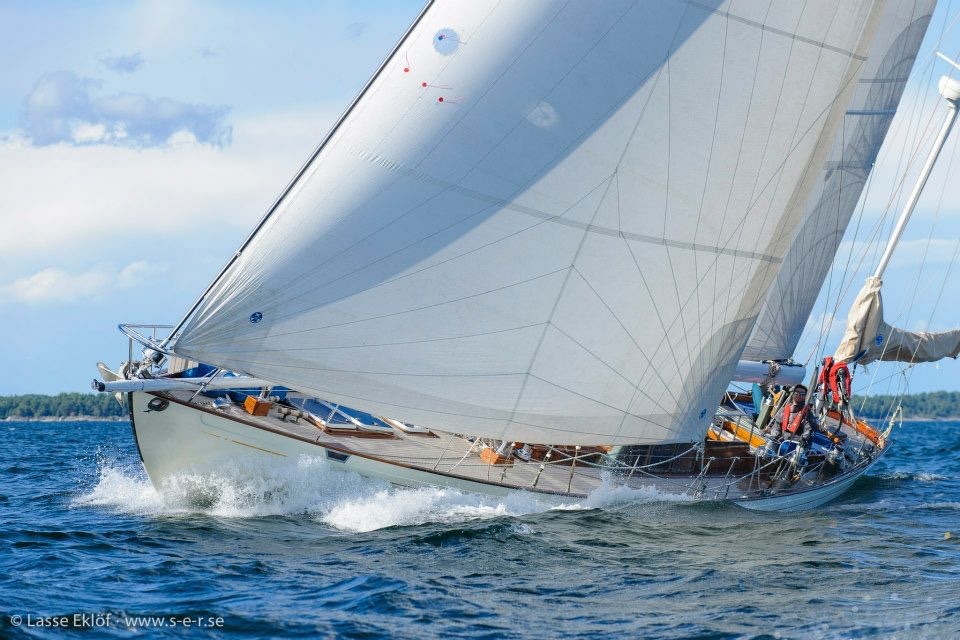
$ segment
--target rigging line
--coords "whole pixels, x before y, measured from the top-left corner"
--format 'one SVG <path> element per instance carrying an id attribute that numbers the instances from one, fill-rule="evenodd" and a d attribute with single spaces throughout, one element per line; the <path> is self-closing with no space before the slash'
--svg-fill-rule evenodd
<path id="1" fill-rule="evenodd" d="M 716 143 L 720 110 L 719 106 L 723 93 L 723 86 L 727 60 L 727 49 L 730 25 L 730 15 L 725 15 L 723 45 L 714 121 L 710 147 L 707 158 L 707 169 L 700 198 L 695 229 L 699 230 L 707 188 L 713 166 L 713 156 Z M 711 311 L 711 327 L 716 326 L 716 313 L 717 307 L 714 301 Z M 700 344 L 703 344 L 703 327 L 702 322 L 698 322 Z M 699 274 L 699 265 L 698 256 L 694 253 L 694 263 L 695 269 Z M 697 318 L 703 318 L 699 307 L 699 294 Z M 697 235 L 695 232 L 694 238 L 695 242 Z"/>
<path id="2" fill-rule="evenodd" d="M 783 179 L 786 163 L 794 150 L 800 146 L 801 142 L 814 128 L 819 120 L 823 117 L 823 122 L 819 128 L 820 132 L 815 141 L 813 149 L 824 139 L 824 132 L 827 126 L 831 108 L 835 108 L 837 102 L 855 79 L 859 78 L 864 65 L 862 61 L 856 62 L 852 60 L 848 61 L 844 73 L 849 76 L 845 82 L 842 75 L 839 80 L 839 86 L 830 102 L 817 116 L 798 139 L 802 118 L 807 108 L 809 96 L 812 92 L 820 65 L 823 61 L 823 51 L 819 49 L 813 74 L 811 74 L 804 100 L 800 107 L 798 118 L 791 139 L 791 147 L 777 171 L 762 189 L 760 194 L 766 191 L 775 175 L 776 180 L 771 193 L 776 194 Z M 795 189 L 783 210 L 786 214 L 780 213 L 778 226 L 771 229 L 770 237 L 790 219 L 789 211 L 797 205 L 797 197 L 801 194 Z M 773 210 L 775 200 L 771 197 L 767 210 L 760 224 L 760 230 L 765 229 Z M 808 161 L 801 175 L 801 183 L 811 171 L 819 171 L 820 167 L 816 167 Z M 794 233 L 802 222 L 803 212 L 796 215 L 796 221 L 792 227 Z M 771 122 L 771 129 L 766 141 L 764 151 L 764 158 L 770 144 L 773 127 Z M 861 29 L 856 41 L 856 46 L 861 46 L 864 36 L 865 29 Z M 840 3 L 836 3 L 830 23 L 834 22 L 840 7 Z M 760 176 L 759 172 L 750 199 L 753 200 L 759 182 Z M 764 234 L 758 233 L 757 238 L 754 244 L 754 250 L 758 247 Z M 784 86 L 782 82 L 778 99 L 778 107 L 783 98 L 783 90 Z M 766 292 L 758 292 L 758 296 L 766 297 L 769 293 L 769 286 Z M 750 204 L 751 210 L 755 202 L 759 202 L 759 194 L 757 199 Z M 792 247 L 788 246 L 784 251 L 785 256 Z M 740 239 L 745 228 L 740 227 Z M 793 58 L 793 49 L 788 60 Z M 876 11 L 875 6 L 870 13 Z M 841 115 L 841 123 L 845 117 Z M 851 101 L 855 95 L 851 94 Z M 770 283 L 772 287 L 775 281 Z"/>
<path id="3" fill-rule="evenodd" d="M 548 214 L 537 222 L 479 246 L 464 252 L 411 271 L 409 271 L 362 289 L 322 303 L 327 305 L 336 303 L 350 297 L 371 291 L 436 268 L 518 236 L 546 223 L 554 221 L 567 214 L 607 183 L 609 175 L 557 216 L 546 217 Z M 320 283 L 306 290 L 301 290 L 300 295 L 321 291 L 329 285 L 358 273 L 377 263 L 403 253 L 416 246 L 424 241 L 437 236 L 487 211 L 490 207 L 486 207 L 428 235 L 399 248 L 371 262 L 367 262 L 352 270 Z M 293 311 L 286 314 L 278 314 L 274 321 L 280 321 L 294 317 L 302 311 Z M 276 332 L 273 336 L 291 335 L 298 332 Z M 238 320 L 233 326 L 245 326 L 244 321 Z"/>
<path id="4" fill-rule="evenodd" d="M 801 139 L 807 135 L 813 128 L 819 119 L 829 112 L 829 111 L 835 104 L 837 100 L 843 93 L 854 79 L 859 77 L 859 73 L 852 73 L 846 82 L 842 84 L 840 89 L 834 98 L 814 120 L 801 137 Z M 777 186 L 778 186 L 783 177 L 782 170 L 793 151 L 798 145 L 799 147 L 799 142 L 795 142 L 793 150 L 792 148 L 781 164 L 780 170 L 779 170 L 773 175 L 777 177 Z M 764 217 L 762 225 L 765 225 L 769 218 L 773 204 L 772 200 L 767 209 L 767 213 Z M 766 292 L 758 292 L 758 302 L 763 295 L 769 295 L 769 286 Z M 794 140 L 796 140 L 797 131 L 799 130 L 799 126 L 800 124 L 798 119 L 797 127 L 794 132 Z M 772 175 L 770 180 L 764 187 L 763 191 L 767 191 L 766 190 L 773 178 Z M 769 136 L 768 134 L 767 146 L 764 151 L 764 155 L 766 154 L 766 150 L 770 142 Z M 812 168 L 809 165 L 804 169 L 804 174 Z M 782 98 L 783 84 L 781 84 L 781 95 L 778 101 Z M 817 65 L 821 64 L 820 63 L 821 57 L 818 55 Z M 740 232 L 740 236 L 742 237 L 743 229 L 741 226 Z M 812 88 L 813 82 L 813 78 L 812 76 L 810 85 Z M 848 64 L 847 69 L 848 69 L 847 73 L 849 74 L 850 64 Z M 836 12 L 839 5 L 835 9 L 834 17 L 836 16 Z M 754 190 L 756 190 L 757 183 L 755 183 Z M 859 68 L 862 68 L 862 62 L 859 66 Z M 758 235 L 757 244 L 760 240 Z M 862 40 L 862 31 L 860 39 Z M 795 192 L 794 196 L 795 198 L 797 194 Z M 791 203 L 787 206 L 793 206 Z M 761 306 L 761 310 L 763 310 L 763 306 Z M 759 179 L 759 173 L 758 175 L 758 181 Z M 751 208 L 753 205 L 751 203 Z M 800 222 L 798 219 L 798 224 Z M 756 243 L 754 248 L 756 248 Z M 789 253 L 789 248 L 787 250 Z M 822 50 L 820 53 L 822 54 Z M 792 50 L 791 53 L 792 56 Z"/>
<path id="5" fill-rule="evenodd" d="M 575 271 L 595 295 L 608 312 L 616 321 L 633 343 L 636 348 L 647 362 L 648 368 L 653 367 L 654 372 L 669 395 L 674 402 L 678 402 L 678 400 L 669 389 L 668 385 L 663 379 L 658 368 L 653 366 L 653 362 L 650 356 L 648 356 L 637 340 L 606 301 L 576 266 L 573 266 Z"/>
<path id="6" fill-rule="evenodd" d="M 838 180 L 840 184 L 837 190 L 837 204 L 838 214 L 836 221 L 835 232 L 839 232 L 841 227 L 840 220 L 841 216 L 840 212 L 842 205 L 842 190 L 843 182 L 842 169 L 838 169 Z M 840 160 L 842 166 L 847 152 L 846 135 L 846 115 L 841 122 L 841 149 Z M 830 298 L 833 285 L 834 271 L 831 267 L 828 271 L 828 276 L 824 310 L 824 318 L 826 318 L 827 310 L 827 305 Z M 825 343 L 823 328 L 825 322 L 821 321 L 821 340 Z M 820 342 L 818 339 L 818 351 Z"/>
<path id="7" fill-rule="evenodd" d="M 945 178 L 941 186 L 938 202 L 934 215 L 934 219 L 929 232 L 922 256 L 920 268 L 917 278 L 918 285 L 922 279 L 923 273 L 932 242 L 934 232 L 939 220 L 949 178 L 953 164 L 957 154 L 956 137 L 953 141 L 953 148 L 946 169 Z M 914 287 L 910 301 L 897 316 L 897 322 L 903 313 L 907 311 L 907 317 L 904 322 L 909 325 L 909 312 L 915 308 L 916 300 L 920 291 L 919 287 Z M 928 326 L 931 321 L 943 292 L 947 280 L 946 276 L 942 282 L 936 301 L 928 319 Z M 931 280 L 923 290 L 925 292 L 932 284 Z M 917 343 L 917 349 L 921 346 Z M 913 356 L 917 355 L 915 350 Z M 950 264 L 952 268 L 952 259 Z"/>
<path id="8" fill-rule="evenodd" d="M 670 196 L 671 160 L 673 148 L 672 139 L 672 118 L 671 114 L 672 98 L 672 79 L 670 71 L 670 64 L 674 45 L 672 41 L 665 61 L 667 102 L 666 117 L 667 144 L 666 165 L 666 183 L 663 220 L 663 237 L 667 238 L 667 221 L 670 208 Z M 693 360 L 684 313 L 684 308 L 680 300 L 679 288 L 669 246 L 666 249 L 667 262 L 670 268 L 672 282 L 678 310 L 677 315 L 681 322 L 683 341 L 686 351 L 687 362 L 692 364 Z M 686 17 L 685 10 L 680 22 Z"/>
<path id="9" fill-rule="evenodd" d="M 780 104 L 783 99 L 783 89 L 787 81 L 787 74 L 783 73 L 780 78 L 780 86 L 777 93 L 777 101 L 773 111 L 773 116 L 770 120 L 770 127 L 767 131 L 766 141 L 763 146 L 763 151 L 760 155 L 760 160 L 757 166 L 757 174 L 753 183 L 753 187 L 747 200 L 748 204 L 744 213 L 744 219 L 752 211 L 754 202 L 753 198 L 757 190 L 757 186 L 760 182 L 760 172 L 764 165 L 770 145 L 770 140 L 773 136 L 773 129 L 777 119 L 777 115 L 780 111 Z M 730 241 L 737 247 L 743 238 L 744 220 L 742 220 L 737 224 L 734 232 L 730 234 Z M 733 272 L 736 267 L 736 259 L 730 269 L 730 281 L 727 285 L 727 306 L 730 306 L 730 293 L 733 288 Z M 797 20 L 792 29 L 796 31 L 807 9 L 808 4 L 805 0 L 802 8 L 797 16 Z M 786 58 L 787 62 L 784 68 L 788 67 L 793 56 L 793 48 L 796 41 L 791 39 Z M 724 220 L 726 220 L 726 210 L 724 213 Z M 736 234 L 736 242 L 732 241 Z M 787 159 L 791 155 L 788 152 Z M 769 208 L 766 215 L 769 216 Z M 763 42 L 761 38 L 761 49 Z"/>
<path id="10" fill-rule="evenodd" d="M 285 333 L 284 335 L 294 335 L 355 324 L 412 313 L 449 304 L 461 302 L 513 287 L 520 286 L 567 271 L 570 267 L 563 267 L 549 272 L 487 290 L 475 293 L 414 308 L 353 320 Z M 229 344 L 240 342 L 240 338 L 228 338 L 226 341 L 210 343 L 211 344 Z M 252 341 L 262 340 L 264 336 L 256 336 L 241 339 Z"/>
<path id="11" fill-rule="evenodd" d="M 648 415 L 640 415 L 629 411 L 625 411 L 615 406 L 603 401 L 590 397 L 552 381 L 543 378 L 533 373 L 529 373 L 530 377 L 561 390 L 612 410 L 616 413 L 625 413 L 630 416 L 662 428 L 667 432 L 672 434 L 676 434 L 675 426 L 672 422 L 669 424 L 662 424 L 653 419 Z M 568 430 L 550 426 L 545 429 L 602 436 L 616 440 L 620 438 L 619 434 L 600 434 L 596 432 L 587 432 L 581 429 L 575 430 Z"/>
<path id="12" fill-rule="evenodd" d="M 862 61 L 866 59 L 865 56 L 828 44 L 824 41 L 799 35 L 796 31 L 799 25 L 799 21 L 792 32 L 787 30 L 779 29 L 766 24 L 766 18 L 762 23 L 752 20 L 702 4 L 693 0 L 686 0 L 689 4 L 717 15 L 721 15 L 727 18 L 758 29 L 778 35 L 784 36 L 793 40 L 812 45 L 822 50 L 827 50 L 851 58 Z"/>
<path id="13" fill-rule="evenodd" d="M 639 392 L 647 398 L 666 414 L 670 413 L 668 409 L 662 406 L 650 396 L 644 392 L 640 392 L 640 388 L 639 384 L 632 381 L 624 374 L 612 365 L 604 360 L 598 355 L 589 349 L 581 342 L 559 327 L 555 324 L 549 324 L 552 328 L 575 344 L 591 357 L 614 373 L 631 387 L 635 392 Z M 589 396 L 583 396 L 596 401 L 598 400 Z"/>
<path id="14" fill-rule="evenodd" d="M 924 72 L 928 79 L 918 87 L 918 93 L 922 86 L 930 87 L 933 83 L 934 66 L 936 62 L 935 56 L 931 52 L 926 63 Z M 929 99 L 934 96 L 934 103 L 939 105 L 939 92 L 931 92 L 928 90 L 920 94 L 920 108 L 916 111 L 918 119 L 918 124 L 920 119 Z M 921 137 L 921 127 L 909 128 L 907 134 L 913 133 L 913 138 L 910 144 L 915 148 L 919 147 L 918 137 Z M 896 199 L 896 210 L 900 209 L 904 192 L 901 190 L 894 192 Z M 876 265 L 878 253 L 882 250 L 879 243 L 874 248 L 873 254 L 871 258 L 871 262 Z M 896 220 L 895 216 L 889 220 L 890 227 L 885 234 L 887 238 L 891 235 L 891 230 Z M 914 158 L 912 156 L 908 161 L 907 167 L 909 167 Z M 900 165 L 898 160 L 898 171 Z M 906 173 L 906 167 L 903 172 Z"/>
<path id="15" fill-rule="evenodd" d="M 345 349 L 353 349 L 376 348 L 392 346 L 404 346 L 408 345 L 469 339 L 519 331 L 540 326 L 545 322 L 534 323 L 489 331 L 451 336 L 378 343 L 363 343 L 314 347 L 290 348 L 265 348 L 235 349 L 230 351 L 231 356 L 246 353 L 302 352 L 338 350 Z M 234 340 L 209 344 L 234 344 Z"/>
<path id="16" fill-rule="evenodd" d="M 939 291 L 927 321 L 929 326 L 938 307 L 950 275 L 960 250 L 960 239 L 954 247 L 954 252 L 948 265 L 947 272 L 941 282 Z M 912 376 L 913 368 L 920 362 L 911 362 L 908 366 L 902 367 L 888 378 L 902 373 L 906 385 L 909 386 L 909 376 Z M 939 219 L 948 181 L 945 179 L 942 185 L 935 214 L 935 220 Z M 918 283 L 922 275 L 922 271 L 925 264 L 930 243 L 936 223 L 931 228 L 921 262 L 921 269 L 918 275 Z M 957 153 L 958 147 L 954 139 L 953 150 L 947 168 L 946 175 L 949 176 Z M 912 309 L 918 292 L 915 288 L 908 308 Z M 876 367 L 872 376 L 869 388 L 873 386 L 875 378 L 879 372 L 879 367 Z M 919 341 L 912 355 L 911 360 L 916 356 L 917 351 L 920 347 Z M 886 343 L 881 352 L 881 359 L 890 344 Z M 904 311 L 902 309 L 897 318 L 897 322 Z"/>
<path id="17" fill-rule="evenodd" d="M 687 14 L 688 7 L 685 7 L 679 19 L 670 43 L 667 48 L 667 54 L 664 65 L 660 65 L 654 80 L 654 85 L 643 106 L 632 131 L 625 144 L 615 167 L 614 176 L 618 175 L 620 167 L 632 141 L 633 140 L 646 112 L 647 108 L 661 76 L 665 65 L 668 65 L 671 53 L 672 52 L 683 21 Z M 551 324 L 571 273 L 568 272 L 550 315 L 549 323 Z M 532 368 L 539 354 L 540 347 L 546 334 L 546 329 L 545 329 L 531 359 L 527 374 Z M 571 268 L 573 268 L 587 239 L 588 235 L 585 232 L 571 262 Z M 604 194 L 601 198 L 591 220 L 591 224 L 596 218 L 609 191 L 612 181 L 612 179 L 608 184 Z M 615 21 L 604 35 L 604 39 L 609 33 L 637 3 L 635 3 Z M 526 380 L 524 380 L 516 401 L 514 412 L 522 399 L 526 385 Z M 591 49 L 591 51 L 599 44 L 599 40 Z M 688 346 L 688 360 L 690 356 Z M 668 172 L 669 170 L 669 160 L 668 162 Z"/>
<path id="18" fill-rule="evenodd" d="M 874 225 L 866 240 L 867 244 L 873 244 L 875 239 L 878 238 L 888 217 L 896 213 L 896 210 L 892 208 L 895 201 L 902 197 L 903 188 L 911 167 L 919 160 L 922 149 L 921 142 L 913 145 L 911 154 L 907 157 L 907 163 L 902 175 L 898 170 L 896 175 L 900 176 L 899 180 L 892 189 L 886 206 L 880 218 Z M 850 280 L 846 282 L 838 297 L 834 312 L 839 309 L 841 299 L 846 296 L 856 277 L 860 271 L 869 251 L 869 245 L 864 250 L 854 270 L 850 274 Z M 922 137 L 929 137 L 932 133 L 936 110 L 932 110 L 927 120 L 927 124 Z M 855 247 L 852 243 L 851 248 L 851 257 Z"/>
<path id="19" fill-rule="evenodd" d="M 758 72 L 760 60 L 764 50 L 764 44 L 766 31 L 762 31 L 760 35 L 754 67 L 750 95 L 748 99 L 746 112 L 744 117 L 743 130 L 732 175 L 731 183 L 727 193 L 727 198 L 718 228 L 722 230 L 726 228 L 726 221 L 730 208 L 737 176 L 740 170 L 740 165 L 743 158 L 744 145 L 746 140 L 746 132 L 749 125 L 759 78 Z M 763 20 L 765 24 L 774 3 L 770 2 L 767 7 Z M 720 274 L 718 269 L 714 279 L 714 290 L 718 290 Z M 729 292 L 724 306 L 729 308 L 730 302 Z M 728 241 L 733 239 L 733 233 Z M 796 24 L 799 25 L 799 16 Z M 793 40 L 791 40 L 791 52 Z"/>
<path id="20" fill-rule="evenodd" d="M 540 350 L 546 337 L 548 329 L 553 323 L 554 318 L 565 293 L 567 284 L 589 234 L 585 231 L 581 237 L 578 246 L 570 260 L 569 266 L 564 269 L 566 273 L 556 296 L 546 324 L 534 349 L 527 368 L 526 373 L 520 385 L 515 402 L 508 419 L 508 423 L 512 421 L 524 396 L 528 380 L 532 375 L 533 368 L 539 356 Z M 607 180 L 607 185 L 593 213 L 591 224 L 596 218 L 613 182 L 612 176 Z"/>

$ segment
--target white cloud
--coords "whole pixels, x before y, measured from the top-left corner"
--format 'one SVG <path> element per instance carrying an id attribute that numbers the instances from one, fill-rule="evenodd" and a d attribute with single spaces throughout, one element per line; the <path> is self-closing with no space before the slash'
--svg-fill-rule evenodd
<path id="1" fill-rule="evenodd" d="M 4 178 L 4 190 L 0 205 L 0 254 L 5 262 L 0 268 L 0 283 L 51 264 L 46 256 L 59 255 L 61 264 L 86 265 L 102 262 L 104 252 L 162 250 L 166 259 L 174 260 L 178 250 L 175 242 L 186 233 L 196 237 L 231 234 L 230 242 L 239 242 L 284 187 L 327 130 L 333 110 L 313 108 L 309 113 L 274 113 L 263 117 L 238 121 L 236 143 L 223 149 L 197 144 L 190 131 L 171 135 L 172 144 L 161 148 L 137 149 L 99 145 L 78 147 L 65 144 L 34 147 L 21 135 L 0 136 L 0 173 Z M 83 135 L 96 135 L 92 129 Z"/>
<path id="2" fill-rule="evenodd" d="M 111 70 L 123 74 L 135 73 L 144 64 L 143 55 L 139 52 L 135 52 L 131 54 L 122 55 L 107 55 L 100 58 L 101 64 Z"/>
<path id="3" fill-rule="evenodd" d="M 153 98 L 142 94 L 124 93 L 106 96 L 95 95 L 101 85 L 98 80 L 81 77 L 70 71 L 58 71 L 43 74 L 25 100 L 23 119 L 24 130 L 34 145 L 42 146 L 66 142 L 79 145 L 102 144 L 145 148 L 165 145 L 179 132 L 188 131 L 200 142 L 215 146 L 224 146 L 231 141 L 232 127 L 225 122 L 228 107 L 185 103 L 167 97 Z"/>
<path id="4" fill-rule="evenodd" d="M 7 302 L 41 303 L 46 302 L 71 302 L 99 297 L 110 292 L 134 287 L 142 283 L 146 277 L 154 273 L 161 273 L 166 270 L 166 265 L 151 265 L 144 261 L 136 261 L 118 270 L 102 266 L 79 273 L 71 273 L 61 268 L 49 267 L 31 275 L 20 278 L 7 285 L 0 285 L 0 300 Z"/>

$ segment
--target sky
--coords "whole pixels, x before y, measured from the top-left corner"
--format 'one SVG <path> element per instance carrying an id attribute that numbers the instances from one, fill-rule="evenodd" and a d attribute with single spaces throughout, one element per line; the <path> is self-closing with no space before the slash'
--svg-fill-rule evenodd
<path id="1" fill-rule="evenodd" d="M 367 0 L 363 2 L 247 2 L 235 1 L 57 2 L 0 0 L 0 328 L 0 395 L 88 390 L 99 360 L 115 368 L 127 355 L 127 340 L 116 330 L 119 322 L 175 324 L 244 239 L 420 11 L 422 0 Z M 932 56 L 937 48 L 954 57 L 960 54 L 960 27 L 954 26 L 960 0 L 941 0 L 902 104 L 864 197 L 795 355 L 801 362 L 814 358 L 819 344 L 835 345 L 842 333 L 846 308 L 876 262 L 876 237 L 886 238 L 895 208 L 888 205 L 910 155 L 931 137 L 917 136 L 918 124 L 941 119 L 946 107 L 935 91 L 936 78 L 951 70 Z M 957 133 L 947 147 L 886 276 L 884 294 L 888 321 L 908 329 L 942 330 L 960 325 L 960 276 L 949 272 L 960 239 L 960 179 L 947 177 L 951 162 L 959 172 Z M 950 361 L 911 369 L 908 391 L 960 390 L 960 363 Z M 905 384 L 901 366 L 881 363 L 857 374 L 857 390 L 878 393 L 896 391 Z"/>

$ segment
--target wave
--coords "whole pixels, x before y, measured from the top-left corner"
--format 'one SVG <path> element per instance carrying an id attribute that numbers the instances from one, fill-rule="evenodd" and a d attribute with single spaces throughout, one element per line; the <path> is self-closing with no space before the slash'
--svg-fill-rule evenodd
<path id="1" fill-rule="evenodd" d="M 952 501 L 924 502 L 906 502 L 901 500 L 882 499 L 872 502 L 841 503 L 832 506 L 832 510 L 850 512 L 892 512 L 915 511 L 947 511 L 960 510 L 960 502 Z"/>
<path id="2" fill-rule="evenodd" d="M 901 471 L 888 474 L 878 475 L 879 478 L 887 480 L 914 480 L 920 482 L 934 482 L 953 479 L 949 476 L 934 473 L 920 472 L 906 472 Z"/>
<path id="3" fill-rule="evenodd" d="M 633 489 L 607 482 L 583 500 L 553 498 L 517 490 L 497 497 L 432 486 L 417 488 L 398 487 L 334 467 L 325 459 L 303 455 L 295 461 L 270 461 L 257 458 L 243 458 L 224 461 L 214 469 L 200 469 L 176 474 L 165 480 L 158 491 L 140 468 L 100 459 L 98 477 L 93 487 L 73 499 L 72 506 L 106 508 L 133 515 L 173 515 L 200 514 L 229 518 L 252 518 L 270 516 L 298 516 L 311 518 L 339 531 L 366 532 L 396 526 L 414 526 L 429 523 L 455 523 L 504 517 L 519 517 L 547 511 L 602 509 L 661 502 L 691 501 L 689 497 L 668 496 L 651 488 Z"/>

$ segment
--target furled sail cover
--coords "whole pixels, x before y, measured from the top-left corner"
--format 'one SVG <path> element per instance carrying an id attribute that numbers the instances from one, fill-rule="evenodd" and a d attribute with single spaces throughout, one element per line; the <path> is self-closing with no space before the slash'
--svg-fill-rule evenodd
<path id="1" fill-rule="evenodd" d="M 960 353 L 960 328 L 941 333 L 911 332 L 891 326 L 884 321 L 881 291 L 882 279 L 873 276 L 868 278 L 853 304 L 848 315 L 846 331 L 834 357 L 838 361 L 856 361 L 862 365 L 879 360 L 909 362 L 932 362 L 948 357 L 957 358 Z"/>
<path id="2" fill-rule="evenodd" d="M 804 2 L 550 1 L 499 2 L 437 2 L 422 15 L 323 147 L 310 167 L 218 282 L 180 333 L 173 349 L 182 356 L 227 367 L 382 415 L 459 433 L 556 444 L 692 441 L 701 438 L 741 352 L 802 215 L 854 91 L 882 12 L 881 3 L 822 0 Z"/>
<path id="3" fill-rule="evenodd" d="M 821 170 L 818 183 L 811 195 L 804 219 L 751 335 L 743 356 L 747 360 L 786 359 L 793 354 L 859 199 L 902 94 L 935 4 L 935 0 L 891 3 L 882 18 L 869 57 L 864 66 L 852 104 L 838 132 L 829 158 Z"/>

